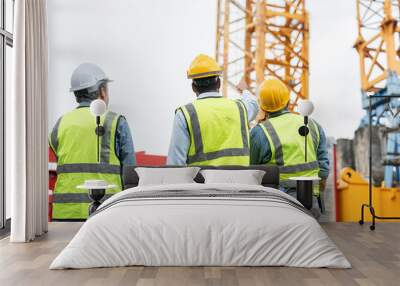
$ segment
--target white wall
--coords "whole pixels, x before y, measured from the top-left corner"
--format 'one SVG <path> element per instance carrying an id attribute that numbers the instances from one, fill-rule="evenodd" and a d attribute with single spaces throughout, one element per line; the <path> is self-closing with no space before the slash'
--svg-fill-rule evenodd
<path id="1" fill-rule="evenodd" d="M 114 81 L 110 86 L 110 108 L 126 116 L 132 130 L 136 150 L 145 150 L 152 153 L 166 154 L 170 136 L 174 111 L 177 107 L 193 99 L 190 82 L 186 77 L 186 69 L 197 53 L 214 54 L 216 4 L 214 0 L 201 1 L 191 0 L 180 1 L 176 0 L 161 1 L 89 0 L 49 0 L 48 7 L 50 62 L 49 91 L 49 127 L 53 126 L 59 116 L 75 106 L 74 95 L 68 92 L 70 76 L 73 70 L 79 63 L 87 61 L 99 64 Z"/>
<path id="2" fill-rule="evenodd" d="M 144 1 L 112 0 L 48 0 L 50 55 L 50 73 L 49 126 L 52 127 L 58 117 L 75 106 L 73 95 L 68 92 L 70 75 L 75 67 L 81 62 L 88 61 L 99 64 L 115 82 L 110 86 L 111 98 L 111 108 L 115 111 L 126 115 L 132 130 L 136 149 L 161 154 L 167 154 L 174 111 L 176 107 L 194 99 L 186 72 L 187 67 L 195 55 L 201 52 L 214 55 L 216 14 L 216 0 L 150 0 Z M 315 118 L 324 126 L 329 135 L 337 137 L 351 137 L 361 118 L 360 89 L 358 66 L 358 57 L 352 46 L 356 38 L 355 1 L 343 0 L 307 1 L 311 17 L 310 70 L 310 97 L 316 104 Z"/>
<path id="3" fill-rule="evenodd" d="M 325 129 L 326 133 L 337 138 L 344 137 L 353 138 L 354 132 L 358 126 L 362 117 L 365 113 L 361 108 L 361 87 L 359 71 L 359 59 L 356 50 L 352 47 L 357 37 L 356 1 L 350 0 L 329 0 L 315 1 L 306 1 L 310 16 L 310 96 L 316 107 L 315 113 L 313 115 Z"/>

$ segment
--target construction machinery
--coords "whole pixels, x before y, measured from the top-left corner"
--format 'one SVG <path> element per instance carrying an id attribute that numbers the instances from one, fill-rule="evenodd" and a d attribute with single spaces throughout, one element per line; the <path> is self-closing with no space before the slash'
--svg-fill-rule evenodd
<path id="1" fill-rule="evenodd" d="M 357 222 L 361 219 L 360 209 L 362 205 L 369 202 L 369 183 L 361 174 L 350 168 L 343 168 L 339 174 L 340 178 L 338 182 L 337 204 L 337 221 L 350 222 Z M 375 214 L 384 217 L 400 217 L 400 188 L 387 188 L 383 186 L 379 187 L 372 187 L 371 203 L 374 207 Z M 372 216 L 370 212 L 366 211 L 364 213 L 364 221 L 372 221 Z"/>
<path id="2" fill-rule="evenodd" d="M 341 173 L 338 187 L 339 213 L 339 221 L 358 221 L 360 217 L 360 206 L 362 205 L 360 225 L 365 221 L 372 221 L 371 230 L 375 229 L 374 218 L 384 220 L 400 220 L 400 190 L 399 186 L 400 176 L 400 83 L 399 75 L 400 71 L 400 27 L 398 23 L 400 16 L 400 0 L 356 0 L 356 6 L 358 26 L 358 35 L 354 48 L 358 51 L 360 69 L 362 105 L 367 114 L 361 120 L 360 129 L 368 127 L 370 149 L 369 150 L 369 169 L 373 169 L 372 151 L 384 153 L 382 162 L 373 162 L 377 164 L 381 163 L 384 168 L 384 181 L 380 186 L 372 187 L 372 170 L 369 170 L 369 182 L 351 168 L 344 168 Z M 377 127 L 374 131 L 379 133 L 384 142 L 373 142 L 372 138 L 373 126 Z M 364 208 L 369 209 L 368 213 L 364 213 Z"/>
<path id="3" fill-rule="evenodd" d="M 399 77 L 400 71 L 400 64 L 399 60 L 400 48 L 399 35 L 400 37 L 400 26 L 398 25 L 399 15 L 399 5 L 400 1 L 386 0 L 357 0 L 358 37 L 354 46 L 359 55 L 360 63 L 361 88 L 362 98 L 362 106 L 366 111 L 366 115 L 361 121 L 361 126 L 368 126 L 369 97 L 372 96 L 371 102 L 372 124 L 378 126 L 382 126 L 385 134 L 386 144 L 386 154 L 384 154 L 383 164 L 385 165 L 384 182 L 385 187 L 391 187 L 395 185 L 399 182 L 400 174 L 400 131 L 399 124 L 400 122 L 398 114 L 400 110 L 400 81 Z"/>
<path id="4" fill-rule="evenodd" d="M 269 76 L 277 77 L 291 89 L 290 110 L 295 110 L 299 99 L 309 99 L 309 20 L 304 0 L 218 0 L 217 4 L 216 59 L 223 68 L 223 95 L 228 96 L 242 77 L 246 81 L 252 92 L 256 94 L 256 86 Z M 400 204 L 399 189 L 394 187 L 400 180 L 400 121 L 397 116 L 400 110 L 400 84 L 399 80 L 400 68 L 399 60 L 400 50 L 399 0 L 355 0 L 358 25 L 358 36 L 354 46 L 358 53 L 360 61 L 361 91 L 363 106 L 367 114 L 361 121 L 360 127 L 366 128 L 369 123 L 369 116 L 371 112 L 373 125 L 380 126 L 378 130 L 384 130 L 385 167 L 384 182 L 381 187 L 373 187 L 370 204 L 374 205 L 376 212 L 385 216 L 400 215 Z M 338 208 L 338 219 L 344 221 L 358 221 L 360 217 L 360 207 L 369 200 L 369 185 L 363 176 L 347 167 L 340 174 L 337 202 Z M 372 220 L 371 215 L 367 214 L 365 221 Z M 368 109 L 371 98 L 371 110 Z"/>
<path id="5" fill-rule="evenodd" d="M 291 110 L 295 109 L 299 99 L 309 99 L 309 64 L 308 60 L 309 32 L 308 14 L 305 7 L 305 0 L 217 0 L 216 59 L 223 68 L 223 77 L 222 90 L 225 97 L 229 94 L 229 89 L 234 89 L 240 79 L 244 78 L 251 91 L 256 93 L 256 86 L 262 82 L 266 76 L 273 76 L 278 78 L 286 84 L 291 90 L 291 98 L 289 106 Z"/>

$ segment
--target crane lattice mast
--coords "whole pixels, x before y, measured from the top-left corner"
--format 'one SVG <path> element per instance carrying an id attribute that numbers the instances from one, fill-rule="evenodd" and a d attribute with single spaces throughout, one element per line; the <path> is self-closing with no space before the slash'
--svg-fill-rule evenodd
<path id="1" fill-rule="evenodd" d="M 398 24 L 400 12 L 399 8 L 400 0 L 356 0 L 358 28 L 358 36 L 354 47 L 357 51 L 359 55 L 359 60 L 361 81 L 362 101 L 363 108 L 367 111 L 367 115 L 361 120 L 361 126 L 368 126 L 369 104 L 369 99 L 371 99 L 371 112 L 373 124 L 384 127 L 386 138 L 386 157 L 384 158 L 385 170 L 385 187 L 392 187 L 400 178 L 400 170 L 399 166 L 400 160 L 400 124 L 398 114 L 400 110 L 400 79 L 399 81 L 400 67 L 399 57 L 400 51 L 400 28 Z"/>
<path id="2" fill-rule="evenodd" d="M 257 85 L 261 83 L 265 77 L 272 76 L 279 78 L 288 86 L 291 91 L 290 109 L 293 110 L 296 106 L 299 99 L 307 99 L 309 95 L 309 63 L 308 58 L 309 48 L 309 31 L 308 16 L 305 6 L 305 0 L 217 0 L 217 26 L 216 59 L 224 69 L 222 90 L 225 97 L 243 77 L 253 93 L 255 93 Z"/>
<path id="3" fill-rule="evenodd" d="M 361 88 L 363 93 L 367 95 L 373 94 L 378 92 L 385 88 L 390 77 L 399 75 L 400 71 L 399 56 L 399 28 L 398 24 L 399 14 L 399 6 L 400 0 L 357 0 L 358 37 L 354 46 L 359 54 L 360 62 Z"/>

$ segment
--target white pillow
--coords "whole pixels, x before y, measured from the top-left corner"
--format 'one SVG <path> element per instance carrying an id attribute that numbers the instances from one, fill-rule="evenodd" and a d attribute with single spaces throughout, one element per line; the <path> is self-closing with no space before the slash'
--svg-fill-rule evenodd
<path id="1" fill-rule="evenodd" d="M 138 185 L 140 186 L 159 185 L 176 184 L 195 183 L 194 180 L 200 169 L 201 168 L 195 167 L 169 168 L 153 168 L 139 167 L 135 169 L 139 177 Z"/>
<path id="2" fill-rule="evenodd" d="M 257 185 L 261 185 L 264 176 L 266 172 L 261 170 L 220 170 L 210 169 L 208 170 L 203 170 L 199 173 L 201 173 L 205 180 L 205 184 L 212 183 L 233 183 L 238 184 Z"/>

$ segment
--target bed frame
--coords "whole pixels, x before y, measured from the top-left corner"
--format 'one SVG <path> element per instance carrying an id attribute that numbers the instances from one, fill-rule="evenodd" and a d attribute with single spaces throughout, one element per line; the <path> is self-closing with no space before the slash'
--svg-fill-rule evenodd
<path id="1" fill-rule="evenodd" d="M 202 170 L 207 169 L 232 170 L 262 170 L 266 172 L 263 178 L 262 183 L 263 186 L 268 187 L 279 189 L 279 168 L 275 166 L 252 165 L 254 166 L 242 167 L 244 166 L 199 166 Z M 180 168 L 184 166 L 151 166 L 153 167 L 145 166 L 125 166 L 123 169 L 123 190 L 130 188 L 136 187 L 138 185 L 139 179 L 138 175 L 134 169 L 138 167 L 159 168 Z M 204 183 L 204 178 L 199 172 L 195 179 L 196 183 Z"/>

